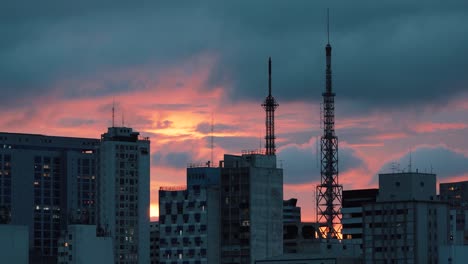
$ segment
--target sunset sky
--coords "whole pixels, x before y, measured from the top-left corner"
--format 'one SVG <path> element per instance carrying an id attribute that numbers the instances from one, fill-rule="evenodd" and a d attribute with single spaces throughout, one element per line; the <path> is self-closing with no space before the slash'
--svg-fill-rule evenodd
<path id="1" fill-rule="evenodd" d="M 425 1 L 425 6 L 399 1 L 384 4 L 373 1 L 347 2 L 327 6 L 311 1 L 183 1 L 142 1 L 137 5 L 131 1 L 75 1 L 73 5 L 65 1 L 20 1 L 1 4 L 0 13 L 0 90 L 2 95 L 0 131 L 97 138 L 111 125 L 111 108 L 115 100 L 117 125 L 125 124 L 151 138 L 151 215 L 157 216 L 158 190 L 160 186 L 184 185 L 187 163 L 210 160 L 211 119 L 214 120 L 214 161 L 223 160 L 223 154 L 240 154 L 242 150 L 257 149 L 264 146 L 265 114 L 261 104 L 267 94 L 267 59 L 271 55 L 273 67 L 273 94 L 279 103 L 276 113 L 277 157 L 284 170 L 284 198 L 298 198 L 303 220 L 315 220 L 314 189 L 320 178 L 315 142 L 320 135 L 320 105 L 325 76 L 326 8 L 330 7 L 330 42 L 332 46 L 333 89 L 336 93 L 336 129 L 339 140 L 339 179 L 345 190 L 378 186 L 377 174 L 394 170 L 408 170 L 410 152 L 413 170 L 436 173 L 439 182 L 468 179 L 468 4 L 438 5 L 438 1 Z"/>

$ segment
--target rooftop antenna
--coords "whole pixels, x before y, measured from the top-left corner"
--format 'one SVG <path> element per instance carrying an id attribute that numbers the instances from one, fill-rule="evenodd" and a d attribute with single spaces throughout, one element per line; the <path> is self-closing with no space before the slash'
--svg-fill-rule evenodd
<path id="1" fill-rule="evenodd" d="M 211 152 L 211 163 L 214 164 L 213 161 L 214 163 L 213 157 L 214 141 L 214 120 L 213 113 L 212 111 L 211 120 L 211 140 L 210 144 Z"/>
<path id="2" fill-rule="evenodd" d="M 122 111 L 122 127 L 125 127 L 125 120 L 124 115 L 124 111 Z"/>
<path id="3" fill-rule="evenodd" d="M 329 8 L 327 8 L 327 44 L 329 44 Z"/>
<path id="4" fill-rule="evenodd" d="M 115 98 L 113 98 L 112 109 L 112 127 L 115 127 Z"/>
<path id="5" fill-rule="evenodd" d="M 412 171 L 412 149 L 410 148 L 409 156 L 409 160 L 408 171 L 410 174 Z"/>
<path id="6" fill-rule="evenodd" d="M 275 132 L 274 115 L 275 109 L 279 106 L 275 99 L 272 95 L 271 88 L 271 57 L 269 57 L 268 64 L 269 84 L 268 82 L 269 88 L 268 86 L 269 91 L 268 95 L 265 100 L 262 106 L 265 110 L 266 114 L 266 134 L 265 138 L 266 144 L 265 149 L 266 147 L 266 155 L 275 155 L 276 150 L 275 141 Z"/>

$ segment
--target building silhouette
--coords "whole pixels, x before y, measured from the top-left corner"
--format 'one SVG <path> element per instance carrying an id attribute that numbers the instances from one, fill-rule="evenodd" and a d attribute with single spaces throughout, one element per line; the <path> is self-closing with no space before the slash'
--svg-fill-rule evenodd
<path id="1" fill-rule="evenodd" d="M 92 223 L 95 210 L 96 179 L 97 175 L 94 166 L 99 139 L 77 138 L 15 133 L 0 133 L 0 205 L 8 209 L 11 215 L 10 224 L 27 226 L 29 237 L 30 263 L 55 263 L 57 259 L 57 242 L 61 233 L 76 215 L 80 216 L 84 222 Z"/>
<path id="2" fill-rule="evenodd" d="M 220 213 L 219 188 L 220 168 L 202 165 L 191 164 L 187 169 L 187 187 L 161 187 L 159 191 L 159 222 L 160 242 L 159 259 L 160 263 L 165 263 L 170 264 L 179 262 L 186 263 L 220 263 L 219 255 Z"/>
<path id="3" fill-rule="evenodd" d="M 432 174 L 413 172 L 379 174 L 379 194 L 376 202 L 365 204 L 363 210 L 364 235 L 363 239 L 364 249 L 364 263 L 438 263 L 440 248 L 447 245 L 449 237 L 449 217 L 447 204 L 436 199 L 436 175 Z"/>
<path id="4" fill-rule="evenodd" d="M 150 254 L 149 249 L 150 234 L 149 227 L 149 213 L 150 155 L 150 142 L 148 138 L 141 138 L 138 133 L 127 127 L 109 127 L 107 133 L 102 133 L 98 156 L 98 213 L 97 222 L 99 233 L 103 235 L 112 237 L 115 263 L 149 263 Z"/>
<path id="5" fill-rule="evenodd" d="M 283 169 L 277 168 L 275 155 L 266 155 L 255 153 L 247 153 L 240 156 L 230 155 L 225 155 L 221 172 L 221 259 L 220 263 L 253 263 L 257 260 L 282 254 L 283 250 Z"/>

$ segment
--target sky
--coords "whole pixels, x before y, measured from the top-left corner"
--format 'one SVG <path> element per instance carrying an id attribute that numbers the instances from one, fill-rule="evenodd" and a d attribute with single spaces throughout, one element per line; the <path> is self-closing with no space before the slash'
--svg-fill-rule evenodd
<path id="1" fill-rule="evenodd" d="M 0 13 L 0 89 L 2 97 L 0 123 L 0 131 L 65 136 L 99 138 L 112 124 L 112 105 L 116 110 L 115 124 L 129 126 L 151 139 L 151 216 L 158 216 L 158 190 L 160 186 L 184 185 L 187 164 L 210 161 L 212 152 L 216 164 L 225 155 L 264 147 L 265 113 L 261 106 L 268 89 L 267 60 L 272 56 L 272 89 L 279 106 L 276 112 L 277 159 L 284 172 L 284 199 L 298 198 L 303 221 L 315 221 L 314 190 L 320 179 L 316 140 L 320 137 L 320 105 L 325 82 L 326 9 L 330 7 L 330 43 L 332 47 L 333 90 L 336 94 L 336 131 L 339 141 L 339 180 L 345 190 L 378 187 L 378 173 L 414 170 L 437 173 L 438 182 L 468 180 L 468 3 L 442 4 L 437 1 L 393 1 L 386 3 L 371 1 L 334 1 L 325 5 L 315 1 L 291 1 L 269 0 L 245 1 L 140 1 L 79 1 L 72 4 L 62 1 L 19 1 L 3 3 Z M 211 151 L 211 138 L 215 144 Z"/>

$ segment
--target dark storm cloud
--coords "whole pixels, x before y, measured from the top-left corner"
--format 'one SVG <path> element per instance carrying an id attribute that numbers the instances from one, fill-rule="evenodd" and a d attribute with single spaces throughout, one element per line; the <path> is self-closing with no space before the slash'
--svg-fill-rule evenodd
<path id="1" fill-rule="evenodd" d="M 288 146 L 280 151 L 278 154 L 279 165 L 280 163 L 284 170 L 284 182 L 290 184 L 294 184 L 314 182 L 320 181 L 320 160 L 317 160 L 317 151 L 313 147 L 301 148 L 294 146 Z M 341 148 L 339 152 L 340 157 L 339 168 L 338 166 L 339 172 L 343 173 L 350 169 L 362 167 L 364 164 L 362 160 L 357 157 L 352 149 L 346 148 Z"/>
<path id="2" fill-rule="evenodd" d="M 158 152 L 152 153 L 152 166 L 160 166 L 158 165 L 166 166 L 174 168 L 185 168 L 187 165 L 191 160 L 191 158 L 190 153 L 182 152 L 169 152 L 165 151 L 167 152 Z"/>
<path id="3" fill-rule="evenodd" d="M 468 171 L 468 157 L 462 154 L 453 151 L 444 147 L 421 147 L 411 152 L 406 154 L 398 160 L 385 164 L 380 171 L 386 173 L 393 171 L 408 171 L 411 163 L 411 171 L 418 169 L 419 172 L 431 172 L 436 174 L 438 179 L 441 180 L 451 177 L 457 176 L 461 176 Z M 377 182 L 377 177 L 373 179 Z"/>
<path id="4" fill-rule="evenodd" d="M 80 1 L 72 5 L 59 1 L 43 1 L 25 4 L 16 1 L 3 5 L 0 14 L 0 86 L 6 99 L 26 94 L 33 95 L 41 94 L 59 80 L 67 79 L 98 78 L 100 72 L 150 66 L 155 75 L 168 66 L 179 66 L 181 62 L 204 53 L 216 54 L 218 59 L 206 88 L 229 83 L 229 100 L 258 100 L 267 94 L 267 56 L 273 56 L 273 93 L 279 101 L 299 100 L 318 101 L 324 84 L 324 48 L 326 41 L 325 6 L 312 1 L 265 1 L 230 1 L 186 2 L 182 5 L 170 2 L 144 1 L 138 5 L 125 1 Z M 376 108 L 397 107 L 402 104 L 418 104 L 425 101 L 444 101 L 459 94 L 467 86 L 468 54 L 468 39 L 464 25 L 468 24 L 468 3 L 449 6 L 430 1 L 423 7 L 419 4 L 393 0 L 390 5 L 371 1 L 331 4 L 331 43 L 333 47 L 333 68 L 334 88 L 338 96 L 366 106 L 362 111 Z M 123 80 L 105 85 L 95 95 L 135 88 L 137 84 Z"/>
<path id="5" fill-rule="evenodd" d="M 227 153 L 238 154 L 245 150 L 245 151 L 256 150 L 261 149 L 261 145 L 265 143 L 259 138 L 252 137 L 236 136 L 215 137 L 213 139 L 215 147 L 219 147 L 227 151 Z M 211 137 L 205 137 L 206 146 L 210 146 L 211 142 Z"/>

